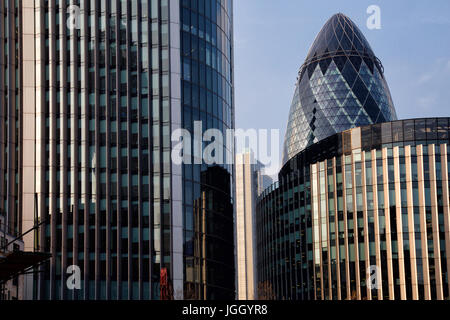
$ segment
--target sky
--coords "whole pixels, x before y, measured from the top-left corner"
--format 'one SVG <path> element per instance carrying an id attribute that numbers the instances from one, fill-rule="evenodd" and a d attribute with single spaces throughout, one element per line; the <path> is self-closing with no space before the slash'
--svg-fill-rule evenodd
<path id="1" fill-rule="evenodd" d="M 236 128 L 249 129 L 280 129 L 280 154 L 298 72 L 314 39 L 325 23 L 334 14 L 340 12 L 345 14 L 357 24 L 367 39 L 376 55 L 381 61 L 385 70 L 385 75 L 399 119 L 438 116 L 450 116 L 450 0 L 398 0 L 394 1 L 338 0 L 234 0 L 234 38 L 235 114 Z M 368 30 L 366 23 L 369 16 L 366 9 L 371 5 L 378 5 L 381 10 L 381 29 Z"/>

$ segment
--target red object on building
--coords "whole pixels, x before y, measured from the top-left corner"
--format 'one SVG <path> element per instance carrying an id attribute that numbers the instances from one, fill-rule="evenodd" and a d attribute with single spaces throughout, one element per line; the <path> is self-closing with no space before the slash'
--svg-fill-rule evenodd
<path id="1" fill-rule="evenodd" d="M 169 292 L 168 279 L 168 273 L 167 268 L 161 268 L 160 275 L 160 299 L 163 300 L 170 300 Z"/>

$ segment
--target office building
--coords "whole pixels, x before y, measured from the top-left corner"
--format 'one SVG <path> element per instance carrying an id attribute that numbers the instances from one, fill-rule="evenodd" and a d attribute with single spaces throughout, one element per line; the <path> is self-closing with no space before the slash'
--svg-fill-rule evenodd
<path id="1" fill-rule="evenodd" d="M 286 144 L 284 165 L 279 174 L 279 181 L 266 190 L 257 200 L 257 256 L 258 284 L 264 285 L 266 297 L 281 299 L 320 300 L 395 300 L 438 300 L 449 299 L 448 269 L 450 256 L 449 161 L 448 152 L 450 124 L 448 118 L 434 118 L 393 121 L 395 114 L 379 60 L 372 58 L 372 66 L 366 58 L 351 56 L 340 71 L 358 61 L 361 69 L 354 85 L 360 80 L 367 85 L 353 91 L 357 97 L 364 91 L 365 101 L 373 99 L 376 103 L 358 105 L 360 110 L 347 115 L 368 114 L 363 126 L 359 121 L 332 128 L 338 133 L 311 139 L 304 143 Z M 363 39 L 348 18 L 340 14 L 330 19 L 335 35 L 353 30 L 355 34 L 354 41 Z M 302 111 L 314 120 L 320 119 L 305 105 L 301 105 Z M 307 90 L 298 92 L 300 102 L 310 95 Z M 289 129 L 285 142 L 296 141 Z M 336 113 L 341 114 L 347 108 L 348 99 Z M 297 113 L 291 113 L 289 123 L 296 123 Z M 300 141 L 304 141 L 302 131 L 296 133 Z M 310 75 L 325 70 L 316 68 Z M 335 55 L 339 47 L 327 54 Z M 311 137 L 314 128 L 306 130 Z M 383 90 L 372 91 L 378 85 Z M 325 29 L 331 29 L 329 21 Z M 365 49 L 370 47 L 363 41 Z M 335 73 L 336 79 L 342 76 Z"/>
<path id="2" fill-rule="evenodd" d="M 306 59 L 300 70 L 290 111 L 284 143 L 283 163 L 307 147 L 331 135 L 354 127 L 396 120 L 397 118 L 388 86 L 384 77 L 384 70 L 380 61 L 375 55 L 365 37 L 356 25 L 346 16 L 342 14 L 336 14 L 329 19 L 317 36 L 307 55 Z"/>
<path id="3" fill-rule="evenodd" d="M 253 300 L 257 299 L 256 266 L 256 231 L 255 226 L 256 200 L 259 194 L 272 183 L 271 178 L 263 174 L 263 165 L 255 159 L 252 152 L 245 152 L 236 155 L 235 169 L 236 173 L 236 250 L 237 261 L 236 263 L 237 277 L 237 298 L 240 300 Z"/>
<path id="4" fill-rule="evenodd" d="M 280 173 L 279 185 L 267 191 L 259 200 L 257 221 L 258 235 L 258 269 L 259 281 L 270 281 L 278 298 L 301 299 L 449 299 L 448 273 L 449 241 L 449 177 L 447 149 L 449 141 L 449 118 L 431 118 L 390 122 L 352 129 L 332 136 L 304 150 L 289 161 Z M 372 265 L 379 268 L 378 288 L 372 290 L 368 284 L 372 275 L 368 270 Z"/>
<path id="5" fill-rule="evenodd" d="M 214 127 L 222 131 L 234 127 L 233 92 L 233 33 L 232 0 L 169 0 L 95 0 L 91 1 L 41 0 L 7 1 L 1 3 L 0 50 L 0 69 L 8 77 L 2 77 L 0 114 L 2 123 L 0 134 L 0 212 L 7 212 L 8 224 L 16 229 L 33 227 L 35 211 L 41 220 L 47 222 L 39 234 L 40 251 L 51 253 L 51 259 L 32 280 L 34 288 L 28 298 L 57 300 L 62 299 L 217 299 L 234 297 L 233 209 L 233 165 L 176 165 L 171 160 L 171 133 L 180 127 L 192 131 L 194 121 L 202 121 L 204 130 Z M 66 285 L 70 265 L 78 265 L 82 272 L 81 290 L 69 290 Z M 34 239 L 31 234 L 25 241 L 25 248 L 34 248 Z M 200 217 L 204 218 L 203 225 L 193 222 Z"/>
<path id="6" fill-rule="evenodd" d="M 21 150 L 18 147 L 18 136 L 23 133 L 21 124 L 23 120 L 19 112 L 19 107 L 21 102 L 20 91 L 20 84 L 23 80 L 21 76 L 22 67 L 20 61 L 20 49 L 22 45 L 22 39 L 17 37 L 19 26 L 18 12 L 19 12 L 18 4 L 13 1 L 3 1 L 0 5 L 0 214 L 5 230 L 9 234 L 13 236 L 18 234 L 22 231 L 21 218 L 22 209 L 19 204 L 19 190 L 23 187 L 20 178 L 22 172 L 20 169 L 20 160 L 23 155 Z"/>

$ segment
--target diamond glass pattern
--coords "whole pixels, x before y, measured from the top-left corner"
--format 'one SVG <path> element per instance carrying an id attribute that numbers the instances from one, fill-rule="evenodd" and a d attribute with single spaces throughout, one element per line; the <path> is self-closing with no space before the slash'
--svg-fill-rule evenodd
<path id="1" fill-rule="evenodd" d="M 369 44 L 357 26 L 346 16 L 339 13 L 330 18 L 317 36 L 299 72 L 299 76 L 291 106 L 284 143 L 283 164 L 308 146 L 339 132 L 352 128 L 371 124 L 397 120 L 396 113 L 388 86 L 384 77 L 384 72 L 381 62 L 374 54 Z"/>

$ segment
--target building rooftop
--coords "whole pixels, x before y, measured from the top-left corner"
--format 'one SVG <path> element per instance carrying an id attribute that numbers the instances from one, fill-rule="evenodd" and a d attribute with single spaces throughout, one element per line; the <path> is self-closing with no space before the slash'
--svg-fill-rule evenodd
<path id="1" fill-rule="evenodd" d="M 300 70 L 290 110 L 284 143 L 283 156 L 283 164 L 305 148 L 334 134 L 356 127 L 396 120 L 397 116 L 388 86 L 384 76 L 384 72 L 381 62 L 375 55 L 367 40 L 357 26 L 346 16 L 340 13 L 330 18 L 319 33 L 309 51 L 306 59 Z"/>

